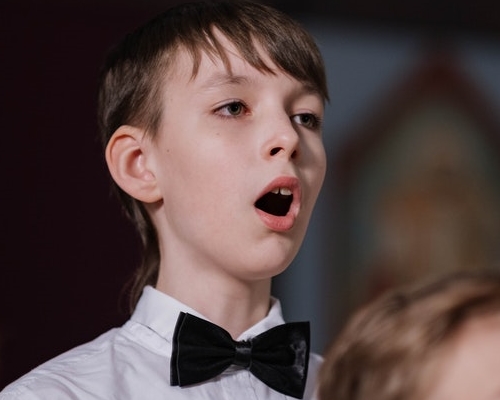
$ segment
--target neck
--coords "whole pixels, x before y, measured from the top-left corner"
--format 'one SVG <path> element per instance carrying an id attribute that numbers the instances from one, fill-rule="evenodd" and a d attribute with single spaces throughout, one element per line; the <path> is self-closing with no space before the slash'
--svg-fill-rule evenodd
<path id="1" fill-rule="evenodd" d="M 271 278 L 253 281 L 244 281 L 229 277 L 222 277 L 210 273 L 202 274 L 197 270 L 196 279 L 183 268 L 183 274 L 168 273 L 161 268 L 156 288 L 194 309 L 214 323 L 222 327 L 229 332 L 234 340 L 246 330 L 264 318 L 269 311 L 270 303 Z"/>

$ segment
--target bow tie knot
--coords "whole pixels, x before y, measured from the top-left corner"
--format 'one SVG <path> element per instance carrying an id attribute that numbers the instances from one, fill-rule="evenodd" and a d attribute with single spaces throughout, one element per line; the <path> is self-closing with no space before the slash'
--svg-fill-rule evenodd
<path id="1" fill-rule="evenodd" d="M 246 369 L 250 368 L 251 364 L 252 356 L 252 345 L 251 341 L 242 341 L 238 342 L 235 342 L 235 353 L 234 357 L 233 364 L 240 366 Z"/>
<path id="2" fill-rule="evenodd" d="M 180 313 L 174 332 L 171 365 L 171 386 L 185 386 L 206 381 L 220 374 L 233 364 L 246 369 L 268 386 L 281 393 L 298 398 L 302 398 L 305 388 L 309 355 L 309 322 L 299 322 L 280 325 L 250 339 L 242 341 L 234 341 L 226 330 L 210 322 L 187 313 Z"/>

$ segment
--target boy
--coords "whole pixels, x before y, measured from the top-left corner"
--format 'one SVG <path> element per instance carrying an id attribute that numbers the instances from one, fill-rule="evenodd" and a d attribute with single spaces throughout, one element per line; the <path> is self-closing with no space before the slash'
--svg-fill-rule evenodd
<path id="1" fill-rule="evenodd" d="M 491 273 L 456 274 L 426 285 L 394 290 L 359 311 L 353 316 L 327 353 L 319 377 L 319 399 L 324 400 L 438 400 L 442 399 L 467 400 L 500 399 L 500 380 L 498 376 L 500 368 L 500 275 Z"/>
<path id="2" fill-rule="evenodd" d="M 183 4 L 164 13 L 130 35 L 110 54 L 104 68 L 99 98 L 99 119 L 108 167 L 127 213 L 137 226 L 144 244 L 144 260 L 131 291 L 133 315 L 125 325 L 44 364 L 3 390 L 0 400 L 11 399 L 261 399 L 312 398 L 312 384 L 321 358 L 309 354 L 308 323 L 283 324 L 279 301 L 270 297 L 271 278 L 285 270 L 299 249 L 325 173 L 326 163 L 321 134 L 321 123 L 327 92 L 323 61 L 313 39 L 291 19 L 268 7 L 250 2 L 229 2 Z M 207 347 L 214 341 L 221 345 L 214 349 Z M 196 336 L 207 333 L 210 338 Z"/>

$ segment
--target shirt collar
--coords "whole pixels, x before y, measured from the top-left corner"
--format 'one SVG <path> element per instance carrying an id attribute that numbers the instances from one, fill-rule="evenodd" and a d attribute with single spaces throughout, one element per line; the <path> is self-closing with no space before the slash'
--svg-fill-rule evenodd
<path id="1" fill-rule="evenodd" d="M 146 286 L 141 296 L 133 314 L 131 320 L 147 327 L 155 332 L 169 342 L 171 342 L 175 326 L 180 312 L 188 313 L 207 320 L 203 315 L 172 297 L 150 286 Z M 239 336 L 236 340 L 245 340 L 255 336 L 271 328 L 284 323 L 281 307 L 279 300 L 272 297 L 270 311 L 266 317 L 248 329 Z"/>

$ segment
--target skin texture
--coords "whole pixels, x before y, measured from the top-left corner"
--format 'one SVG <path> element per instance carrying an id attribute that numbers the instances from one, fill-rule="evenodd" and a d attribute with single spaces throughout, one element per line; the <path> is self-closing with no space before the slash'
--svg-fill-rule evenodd
<path id="1" fill-rule="evenodd" d="M 500 400 L 500 381 L 499 377 L 500 365 L 500 313 L 487 316 L 475 318 L 467 322 L 458 333 L 444 355 L 444 359 L 439 369 L 439 377 L 426 399 L 431 400 L 451 399 L 458 400 Z"/>
<path id="2" fill-rule="evenodd" d="M 325 175 L 326 159 L 321 134 L 321 121 L 324 110 L 322 97 L 308 86 L 283 73 L 263 54 L 263 58 L 276 74 L 259 72 L 242 59 L 229 41 L 219 34 L 219 39 L 226 50 L 231 68 L 229 72 L 219 58 L 204 54 L 196 77 L 192 76 L 192 58 L 181 49 L 164 83 L 164 103 L 161 125 L 153 140 L 135 127 L 122 127 L 117 131 L 108 145 L 107 158 L 111 173 L 119 185 L 131 195 L 146 203 L 158 232 L 161 256 L 160 270 L 157 288 L 190 306 L 229 331 L 234 338 L 266 315 L 269 308 L 271 278 L 286 269 L 298 251 L 306 231 L 310 216 Z M 257 210 L 255 203 L 263 194 L 278 187 L 285 187 L 294 193 L 294 200 L 286 216 L 275 217 Z"/>

